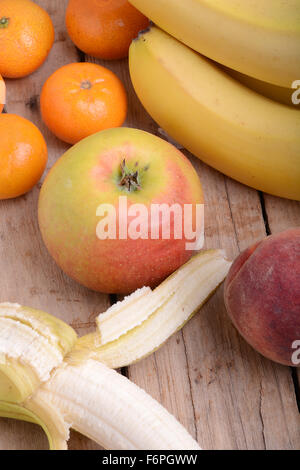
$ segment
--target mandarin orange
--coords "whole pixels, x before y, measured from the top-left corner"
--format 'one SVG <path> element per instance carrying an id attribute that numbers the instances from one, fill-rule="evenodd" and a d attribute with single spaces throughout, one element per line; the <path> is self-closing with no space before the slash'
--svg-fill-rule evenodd
<path id="1" fill-rule="evenodd" d="M 12 78 L 19 78 L 30 74 L 40 67 L 45 60 L 54 42 L 54 30 L 52 22 L 47 12 L 38 5 L 30 0 L 0 0 L 0 74 L 5 77 Z"/>
<path id="2" fill-rule="evenodd" d="M 46 143 L 40 131 L 33 123 L 22 117 L 12 114 L 3 114 L 0 115 L 0 199 L 5 199 L 14 198 L 26 193 L 39 181 L 44 171 L 47 160 L 47 148 Z"/>
<path id="3" fill-rule="evenodd" d="M 97 58 L 110 60 L 127 57 L 129 48 L 131 42 L 137 35 L 139 31 L 146 28 L 149 24 L 149 20 L 126 0 L 70 0 L 68 6 L 66 14 L 66 24 L 68 32 L 72 40 L 78 48 L 87 54 Z"/>
<path id="4" fill-rule="evenodd" d="M 40 100 L 42 117 L 49 129 L 60 139 L 68 143 L 73 144 L 88 136 L 104 129 L 121 126 L 126 118 L 127 106 L 127 99 L 124 86 L 115 74 L 106 68 L 92 63 L 74 63 L 63 66 L 50 76 L 43 87 Z"/>

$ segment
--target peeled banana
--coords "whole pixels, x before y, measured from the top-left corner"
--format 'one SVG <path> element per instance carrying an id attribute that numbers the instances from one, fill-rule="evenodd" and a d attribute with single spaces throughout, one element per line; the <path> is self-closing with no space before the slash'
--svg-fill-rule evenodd
<path id="1" fill-rule="evenodd" d="M 300 0 L 290 0 L 286 3 L 279 0 L 172 0 L 129 0 L 133 5 L 160 27 L 179 40 L 195 50 L 216 61 L 238 71 L 261 80 L 280 86 L 290 88 L 294 80 L 300 79 Z"/>
<path id="2" fill-rule="evenodd" d="M 76 340 L 75 331 L 59 319 L 40 311 L 8 303 L 0 304 L 0 416 L 33 422 L 42 426 L 48 437 L 50 448 L 58 450 L 67 449 L 70 426 L 108 449 L 144 449 L 195 450 L 201 448 L 181 425 L 159 404 L 138 387 L 105 365 L 116 367 L 133 362 L 149 354 L 160 346 L 193 315 L 224 279 L 231 265 L 221 250 L 207 250 L 194 256 L 153 291 L 147 287 L 140 289 L 98 316 L 96 332 Z"/>
<path id="3" fill-rule="evenodd" d="M 41 425 L 48 437 L 50 448 L 57 450 L 66 449 L 70 426 L 109 449 L 199 449 L 198 445 L 181 425 L 162 406 L 131 382 L 95 359 L 90 359 L 88 350 L 86 356 L 82 353 L 80 359 L 70 353 L 64 358 L 62 353 L 55 355 L 49 344 L 61 349 L 66 353 L 76 336 L 71 328 L 59 320 L 45 313 L 21 307 L 17 304 L 0 304 L 0 343 L 4 364 L 0 379 L 0 416 L 20 419 Z M 24 387 L 26 373 L 31 380 L 31 373 L 35 378 L 35 382 L 29 380 L 30 387 Z M 26 397 L 20 404 L 20 397 Z"/>
<path id="4" fill-rule="evenodd" d="M 193 280 L 199 288 L 198 294 L 202 301 L 195 300 L 198 308 L 205 298 L 208 291 L 204 291 L 205 279 L 210 280 L 210 287 L 209 294 L 223 281 L 230 267 L 230 262 L 226 259 L 221 249 L 204 251 L 193 257 L 179 269 L 172 274 L 156 288 L 152 291 L 150 287 L 143 287 L 121 301 L 116 303 L 105 312 L 99 315 L 96 320 L 97 326 L 97 332 L 93 337 L 93 343 L 101 346 L 119 339 L 135 328 L 135 334 L 143 335 L 157 341 L 161 334 L 169 336 L 167 331 L 153 336 L 150 329 L 136 328 L 142 325 L 151 315 L 151 320 L 148 324 L 150 328 L 154 325 L 154 318 L 159 317 L 167 318 L 166 309 L 170 310 L 168 302 L 174 296 L 173 302 L 176 306 L 172 313 L 172 320 L 175 324 L 174 331 L 184 323 L 190 314 L 186 313 L 186 308 L 180 309 L 180 304 L 186 307 L 185 295 L 189 299 L 187 283 L 191 288 Z M 147 355 L 157 348 L 157 344 L 149 345 Z M 138 359 L 131 357 L 128 361 L 128 365 Z M 121 363 L 112 367 L 116 368 L 121 367 L 126 364 Z M 82 338 L 78 344 L 83 344 L 86 340 Z M 209 278 L 211 272 L 214 272 L 214 277 Z M 147 346 L 144 342 L 144 352 Z M 136 350 L 141 350 L 137 345 Z M 125 357 L 122 352 L 123 362 Z"/>
<path id="5" fill-rule="evenodd" d="M 168 134 L 206 163 L 238 181 L 262 191 L 286 198 L 300 200 L 300 111 L 272 101 L 246 87 L 228 75 L 218 66 L 189 48 L 158 28 L 154 26 L 144 32 L 131 44 L 129 58 L 131 79 L 137 94 L 147 111 Z"/>
<path id="6" fill-rule="evenodd" d="M 79 432 L 87 436 L 105 448 L 110 450 L 153 449 L 200 449 L 200 447 L 177 420 L 145 392 L 126 378 L 97 361 L 83 356 L 77 364 L 71 359 L 55 371 L 50 381 L 40 387 L 33 398 L 43 400 L 60 411 L 68 423 Z"/>
<path id="7" fill-rule="evenodd" d="M 108 366 L 115 369 L 134 363 L 149 355 L 166 342 L 169 337 L 181 328 L 199 309 L 222 282 L 228 273 L 231 263 L 226 259 L 222 250 L 208 250 L 195 255 L 184 265 L 166 280 L 150 294 L 145 297 L 144 306 L 140 314 L 143 321 L 139 325 L 137 321 L 127 325 L 122 332 L 120 328 L 115 336 L 116 340 L 103 344 L 101 330 L 82 337 L 77 342 L 69 357 L 81 357 L 81 353 L 87 354 L 89 350 L 89 357 L 96 358 Z M 102 314 L 100 314 L 97 321 L 101 328 L 101 320 Z M 139 314 L 136 311 L 136 320 Z M 145 314 L 148 310 L 149 315 Z"/>

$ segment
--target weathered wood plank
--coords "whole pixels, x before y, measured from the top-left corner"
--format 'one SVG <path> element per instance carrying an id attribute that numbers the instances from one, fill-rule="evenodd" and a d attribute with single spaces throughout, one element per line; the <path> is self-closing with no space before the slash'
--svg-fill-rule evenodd
<path id="1" fill-rule="evenodd" d="M 300 202 L 290 200 L 286 200 L 265 194 L 264 197 L 266 214 L 269 227 L 271 233 L 277 233 L 284 230 L 288 228 L 296 227 L 300 227 Z M 300 368 L 297 368 L 298 382 L 294 385 L 297 389 L 298 396 L 300 400 Z"/>
<path id="2" fill-rule="evenodd" d="M 141 386 L 162 403 L 180 420 L 205 448 L 293 448 L 300 441 L 296 431 L 298 423 L 294 417 L 296 407 L 293 392 L 293 386 L 288 369 L 279 367 L 282 384 L 278 385 L 273 370 L 274 365 L 257 354 L 242 340 L 231 325 L 226 315 L 220 290 L 198 316 L 181 332 L 174 335 L 163 348 L 140 363 L 129 367 L 127 373 L 130 379 Z M 258 193 L 223 176 L 204 165 L 187 153 L 199 173 L 208 199 L 206 209 L 206 247 L 224 247 L 231 258 L 244 248 L 265 236 L 265 227 Z M 141 128 L 155 134 L 159 134 L 157 126 L 139 104 L 131 85 L 126 62 L 104 62 L 87 57 L 84 59 L 106 66 L 116 73 L 126 86 L 129 99 L 129 113 L 125 125 Z M 212 329 L 215 330 L 215 322 L 211 323 L 210 319 L 216 310 L 218 314 L 218 329 L 213 335 L 209 349 L 213 353 L 208 356 L 205 348 L 200 352 L 205 356 L 198 359 L 197 352 L 203 333 L 201 329 L 194 326 L 204 317 Z M 200 377 L 199 364 L 205 363 L 205 358 L 208 363 L 205 369 L 208 376 L 207 384 L 216 384 L 211 396 L 205 388 L 199 393 Z M 215 355 L 220 339 L 225 344 L 223 364 L 224 374 L 220 373 L 219 357 Z M 285 383 L 284 393 L 288 396 L 288 405 L 281 406 L 280 386 Z M 267 406 L 269 402 L 263 400 L 264 394 L 269 393 L 269 389 L 275 390 L 272 396 L 272 408 Z M 210 412 L 211 403 L 215 403 L 216 414 L 213 418 Z M 274 424 L 286 437 L 279 436 L 274 432 Z M 240 351 L 245 355 L 235 359 L 235 350 Z M 245 375 L 245 382 L 240 386 L 240 375 Z M 287 420 L 287 429 L 281 424 Z M 252 366 L 244 370 L 249 361 Z M 276 419 L 273 419 L 274 409 L 279 409 L 275 413 Z M 262 363 L 265 364 L 266 374 L 263 369 Z M 236 372 L 230 374 L 232 367 Z M 275 365 L 276 374 L 279 368 Z"/>
<path id="3" fill-rule="evenodd" d="M 225 311 L 221 287 L 193 320 L 186 325 L 183 331 L 176 334 L 157 352 L 141 362 L 128 368 L 128 376 L 168 408 L 199 441 L 205 449 L 257 449 L 300 448 L 299 419 L 290 370 L 265 359 L 250 348 L 232 326 Z M 0 203 L 0 267 L 5 274 L 0 290 L 0 301 L 11 300 L 45 309 L 69 322 L 82 334 L 93 328 L 95 315 L 106 309 L 109 303 L 108 296 L 94 293 L 81 287 L 66 277 L 48 255 L 39 234 L 36 217 L 38 186 L 29 194 L 14 201 Z M 186 153 L 192 161 L 201 178 L 206 197 L 205 225 L 206 235 L 206 247 L 223 247 L 231 258 L 266 234 L 259 196 L 257 192 L 225 177 Z M 64 8 L 68 0 L 38 0 L 49 11 L 56 27 L 56 42 L 48 60 L 41 69 L 28 78 L 16 81 L 8 81 L 8 112 L 14 112 L 29 118 L 39 126 L 46 137 L 49 148 L 48 169 L 67 147 L 50 134 L 41 123 L 37 99 L 44 81 L 50 73 L 63 64 L 78 60 L 79 56 L 76 49 L 67 36 L 64 24 Z M 36 426 L 4 419 L 0 421 L 0 448 L 45 448 L 45 438 Z M 132 88 L 126 60 L 114 62 L 95 61 L 108 67 L 120 77 L 128 90 L 129 110 L 126 126 L 142 128 L 158 135 L 158 127 L 143 109 Z M 275 232 L 300 223 L 299 204 L 266 196 L 266 210 L 271 231 Z M 99 449 L 97 445 L 72 431 L 70 449 Z"/>
<path id="4" fill-rule="evenodd" d="M 271 233 L 277 233 L 286 229 L 300 226 L 300 202 L 284 199 L 269 195 L 265 194 L 264 196 L 265 206 L 267 217 L 268 222 Z"/>
<path id="5" fill-rule="evenodd" d="M 222 297 L 221 288 L 202 310 L 185 328 L 183 334 L 185 339 L 194 403 L 197 403 L 197 421 L 198 435 L 202 436 L 204 448 L 236 448 L 240 449 L 287 448 L 299 447 L 300 439 L 298 430 L 297 411 L 289 369 L 271 363 L 252 350 L 238 334 L 231 324 L 226 314 Z M 194 164 L 200 173 L 206 196 L 206 247 L 223 246 L 230 257 L 236 256 L 239 251 L 265 236 L 265 231 L 259 199 L 257 192 L 223 176 L 193 159 Z M 271 402 L 265 399 L 265 396 L 272 397 Z"/>
<path id="6" fill-rule="evenodd" d="M 37 219 L 37 204 L 40 184 L 28 194 L 15 200 L 0 201 L 0 269 L 3 274 L 0 289 L 0 301 L 11 301 L 43 309 L 70 323 L 81 334 L 91 331 L 94 327 L 94 319 L 96 315 L 107 308 L 110 303 L 107 295 L 94 293 L 82 287 L 63 274 L 49 255 L 41 239 Z M 7 112 L 18 114 L 29 119 L 39 127 L 47 140 L 49 155 L 47 171 L 68 147 L 53 136 L 41 122 L 38 99 L 43 83 L 50 74 L 60 66 L 78 60 L 77 52 L 67 35 L 64 24 L 64 7 L 67 3 L 60 0 L 49 0 L 45 2 L 41 0 L 37 2 L 48 10 L 54 23 L 56 34 L 55 44 L 46 63 L 35 74 L 20 80 L 7 80 Z M 23 436 L 19 443 L 22 448 L 42 448 L 45 444 L 43 433 L 34 425 L 0 419 L 0 449 L 17 448 L 19 436 Z M 72 434 L 71 446 L 79 448 L 100 448 L 89 440 L 77 434 Z"/>
<path id="7" fill-rule="evenodd" d="M 39 426 L 21 421 L 11 420 L 0 418 L 0 450 L 43 450 L 47 449 L 47 439 L 45 434 L 41 430 Z"/>
<path id="8" fill-rule="evenodd" d="M 173 414 L 178 418 L 194 437 L 196 437 L 195 419 L 188 374 L 185 352 L 185 347 L 183 343 L 180 339 L 181 334 L 180 333 L 170 340 L 168 344 L 155 354 L 144 360 L 139 365 L 128 367 L 127 376 L 165 406 Z M 129 75 L 127 59 L 120 61 L 102 61 L 86 56 L 86 61 L 98 63 L 112 70 L 121 80 L 125 86 L 128 98 L 128 114 L 124 125 L 130 127 L 134 127 L 158 134 L 158 126 L 145 111 L 137 98 L 132 86 Z"/>

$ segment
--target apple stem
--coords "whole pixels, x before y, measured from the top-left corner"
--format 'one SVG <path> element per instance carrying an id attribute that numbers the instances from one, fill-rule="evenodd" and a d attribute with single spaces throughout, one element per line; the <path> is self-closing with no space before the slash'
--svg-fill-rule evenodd
<path id="1" fill-rule="evenodd" d="M 121 186 L 129 192 L 135 191 L 141 189 L 141 186 L 139 182 L 139 174 L 138 170 L 132 171 L 126 167 L 126 163 L 124 158 L 121 164 L 121 178 L 119 184 Z M 138 162 L 136 162 L 135 167 L 139 166 L 138 165 Z"/>

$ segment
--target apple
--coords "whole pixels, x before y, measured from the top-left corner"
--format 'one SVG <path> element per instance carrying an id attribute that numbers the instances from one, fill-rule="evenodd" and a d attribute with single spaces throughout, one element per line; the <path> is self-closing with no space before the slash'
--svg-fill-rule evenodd
<path id="1" fill-rule="evenodd" d="M 117 128 L 103 131 L 86 138 L 67 151 L 56 163 L 50 171 L 41 189 L 39 201 L 39 224 L 42 236 L 47 248 L 57 263 L 69 276 L 90 289 L 108 293 L 129 293 L 142 286 L 155 286 L 190 258 L 199 235 L 203 228 L 203 219 L 199 223 L 198 210 L 203 204 L 202 188 L 197 174 L 188 159 L 175 147 L 161 138 L 140 130 L 128 128 Z M 190 223 L 190 229 L 186 234 L 185 213 Z M 174 212 L 170 211 L 167 218 L 169 207 L 174 207 Z M 163 216 L 158 207 L 165 211 Z M 180 224 L 184 225 L 180 233 Z"/>
<path id="2" fill-rule="evenodd" d="M 225 303 L 229 316 L 238 330 L 249 344 L 264 356 L 276 362 L 292 366 L 300 365 L 300 228 L 294 228 L 268 237 L 250 247 L 241 253 L 233 264 L 226 279 L 224 289 Z"/>

